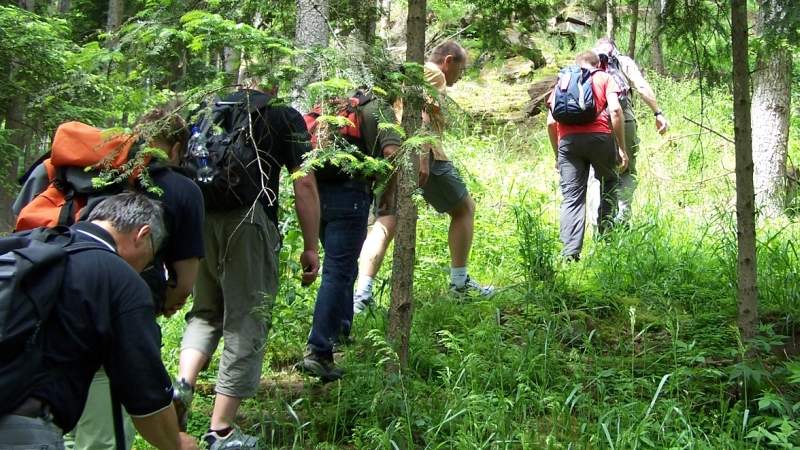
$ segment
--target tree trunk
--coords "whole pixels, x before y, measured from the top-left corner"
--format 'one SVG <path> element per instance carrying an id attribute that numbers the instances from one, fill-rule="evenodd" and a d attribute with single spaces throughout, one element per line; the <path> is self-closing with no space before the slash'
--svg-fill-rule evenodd
<path id="1" fill-rule="evenodd" d="M 786 166 L 789 128 L 791 109 L 792 53 L 780 39 L 788 37 L 788 33 L 781 20 L 790 6 L 787 0 L 760 0 L 757 21 L 757 32 L 763 36 L 764 43 L 759 50 L 753 80 L 753 94 L 751 111 L 753 140 L 753 152 L 755 179 L 756 204 L 763 217 L 773 218 L 782 214 L 785 206 L 786 192 Z"/>
<path id="2" fill-rule="evenodd" d="M 223 51 L 224 65 L 224 69 L 230 80 L 233 84 L 239 83 L 239 77 L 241 62 L 241 51 L 226 46 Z"/>
<path id="3" fill-rule="evenodd" d="M 328 19 L 329 15 L 328 0 L 297 0 L 297 15 L 295 35 L 295 44 L 297 48 L 311 52 L 315 48 L 323 48 L 328 46 L 329 32 Z M 306 54 L 299 57 L 296 65 L 302 70 L 296 80 L 293 95 L 295 107 L 302 110 L 302 105 L 305 101 L 305 88 L 311 83 L 320 80 L 320 74 L 314 59 Z"/>
<path id="4" fill-rule="evenodd" d="M 666 72 L 663 59 L 663 54 L 661 42 L 661 35 L 663 28 L 663 24 L 665 4 L 665 0 L 654 0 L 654 5 L 653 34 L 651 46 L 652 66 L 655 71 L 660 75 L 665 76 Z"/>
<path id="5" fill-rule="evenodd" d="M 354 11 L 359 38 L 368 45 L 371 45 L 374 40 L 376 33 L 376 26 L 379 14 L 379 6 L 376 0 L 350 0 L 352 10 Z"/>
<path id="6" fill-rule="evenodd" d="M 391 14 L 392 2 L 391 0 L 378 0 L 379 16 L 380 14 L 377 33 L 382 39 L 387 40 L 391 34 L 392 22 Z"/>
<path id="7" fill-rule="evenodd" d="M 737 268 L 738 280 L 737 286 L 738 324 L 743 341 L 748 341 L 755 336 L 758 322 L 758 311 L 756 259 L 755 208 L 754 200 L 752 140 L 750 110 L 750 77 L 748 63 L 748 33 L 747 0 L 731 0 L 731 21 L 733 76 L 734 120 L 736 162 L 736 198 L 738 254 Z"/>
<path id="8" fill-rule="evenodd" d="M 631 0 L 630 3 L 631 12 L 632 12 L 629 38 L 627 52 L 630 57 L 635 59 L 636 43 L 638 26 L 639 12 L 639 0 Z"/>
<path id="9" fill-rule="evenodd" d="M 611 39 L 615 39 L 616 24 L 615 15 L 615 0 L 606 0 L 606 24 L 607 28 L 606 32 L 606 36 Z"/>
<path id="10" fill-rule="evenodd" d="M 57 12 L 60 14 L 65 14 L 69 13 L 71 6 L 71 1 L 69 0 L 58 0 L 57 3 Z"/>
<path id="11" fill-rule="evenodd" d="M 107 28 L 106 26 L 108 32 L 116 32 L 121 25 L 123 21 L 124 12 L 125 8 L 125 0 L 109 0 L 108 7 Z"/>
<path id="12" fill-rule="evenodd" d="M 18 0 L 18 3 L 17 1 L 19 7 L 28 11 L 35 11 L 35 0 Z"/>
<path id="13" fill-rule="evenodd" d="M 390 300 L 388 338 L 393 344 L 398 355 L 401 367 L 406 367 L 408 360 L 413 308 L 413 284 L 416 238 L 417 209 L 412 197 L 418 182 L 418 169 L 419 159 L 415 151 L 403 151 L 399 162 L 398 185 L 396 193 L 397 213 L 397 232 L 393 257 L 391 301 Z M 426 18 L 426 0 L 409 0 L 408 8 L 406 61 L 419 64 L 419 72 L 424 61 Z M 421 86 L 416 86 L 416 90 L 410 95 L 406 95 L 404 99 L 403 125 L 408 136 L 412 136 L 421 126 Z M 418 79 L 422 79 L 422 74 L 418 73 Z"/>

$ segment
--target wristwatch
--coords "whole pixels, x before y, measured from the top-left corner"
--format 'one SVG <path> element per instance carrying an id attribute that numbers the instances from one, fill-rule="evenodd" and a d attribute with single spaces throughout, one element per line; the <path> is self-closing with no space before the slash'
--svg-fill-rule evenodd
<path id="1" fill-rule="evenodd" d="M 655 116 L 663 115 L 663 112 L 660 110 L 659 110 L 655 112 L 654 115 Z"/>

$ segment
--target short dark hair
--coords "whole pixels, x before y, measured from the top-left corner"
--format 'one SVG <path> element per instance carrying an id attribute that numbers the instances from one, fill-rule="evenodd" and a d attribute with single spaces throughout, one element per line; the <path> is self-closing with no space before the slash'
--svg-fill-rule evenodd
<path id="1" fill-rule="evenodd" d="M 163 209 L 160 203 L 140 193 L 132 192 L 126 192 L 106 198 L 97 205 L 88 216 L 87 221 L 108 221 L 118 231 L 122 233 L 128 233 L 136 230 L 145 225 L 149 225 L 151 230 L 154 248 L 158 249 L 166 238 L 166 234 Z"/>
<path id="2" fill-rule="evenodd" d="M 186 147 L 190 134 L 185 121 L 172 107 L 164 105 L 154 108 L 140 117 L 135 124 L 134 127 L 137 133 L 142 134 L 145 139 L 156 139 L 161 140 L 172 146 L 178 143 L 183 150 Z"/>
<path id="3" fill-rule="evenodd" d="M 576 64 L 586 64 L 590 65 L 594 67 L 598 66 L 600 62 L 599 56 L 593 51 L 589 50 L 590 51 L 585 51 L 578 54 L 575 59 Z"/>
<path id="4" fill-rule="evenodd" d="M 456 42 L 451 39 L 440 44 L 432 50 L 429 60 L 430 61 L 437 64 L 441 64 L 447 56 L 453 56 L 455 61 L 461 63 L 465 62 L 467 58 L 467 54 L 464 48 Z"/>

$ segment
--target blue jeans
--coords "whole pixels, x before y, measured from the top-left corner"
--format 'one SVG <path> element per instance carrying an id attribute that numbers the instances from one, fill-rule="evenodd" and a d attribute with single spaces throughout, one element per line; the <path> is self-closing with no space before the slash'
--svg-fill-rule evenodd
<path id="1" fill-rule="evenodd" d="M 320 237 L 324 251 L 321 285 L 317 295 L 311 332 L 308 339 L 308 347 L 313 353 L 326 357 L 332 356 L 332 345 L 339 336 L 348 337 L 353 317 L 353 287 L 358 273 L 358 259 L 361 248 L 366 237 L 368 217 L 372 196 L 368 184 L 352 181 L 344 183 L 319 183 L 319 189 L 321 212 Z"/>

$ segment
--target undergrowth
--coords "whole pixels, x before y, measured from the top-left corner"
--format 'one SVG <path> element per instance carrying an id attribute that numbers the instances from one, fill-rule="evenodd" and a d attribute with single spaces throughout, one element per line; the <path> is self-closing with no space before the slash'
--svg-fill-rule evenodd
<path id="1" fill-rule="evenodd" d="M 568 264 L 559 259 L 558 224 L 558 183 L 542 117 L 520 122 L 479 121 L 465 113 L 445 142 L 479 206 L 470 272 L 479 281 L 499 286 L 499 293 L 490 300 L 461 303 L 448 296 L 447 218 L 426 207 L 420 211 L 415 280 L 415 309 L 409 368 L 398 375 L 391 370 L 397 358 L 385 340 L 391 261 L 385 262 L 378 284 L 378 305 L 354 321 L 355 343 L 347 347 L 339 362 L 347 373 L 342 381 L 322 386 L 295 373 L 290 366 L 302 357 L 313 309 L 315 289 L 300 288 L 295 261 L 301 241 L 288 214 L 283 253 L 284 284 L 275 310 L 261 394 L 243 405 L 241 424 L 273 448 L 511 448 L 793 448 L 799 446 L 798 425 L 800 365 L 790 357 L 796 353 L 799 286 L 797 240 L 800 230 L 795 223 L 764 223 L 759 230 L 759 292 L 763 319 L 756 363 L 740 363 L 743 350 L 735 325 L 735 217 L 733 213 L 733 150 L 728 143 L 683 119 L 700 116 L 700 102 L 693 83 L 651 78 L 673 127 L 665 139 L 656 135 L 650 114 L 639 107 L 641 147 L 639 155 L 640 184 L 631 223 L 597 241 L 588 230 L 582 261 Z M 216 364 L 202 378 L 189 429 L 199 436 L 208 426 Z M 732 133 L 728 95 L 710 91 L 705 99 L 704 124 L 723 133 Z M 476 91 L 504 88 L 498 80 L 477 79 L 463 82 L 451 92 L 466 113 Z M 183 324 L 179 319 L 164 320 L 164 357 L 174 372 Z"/>

